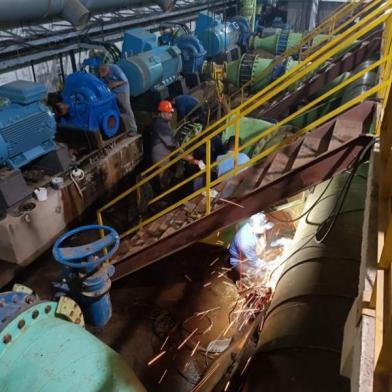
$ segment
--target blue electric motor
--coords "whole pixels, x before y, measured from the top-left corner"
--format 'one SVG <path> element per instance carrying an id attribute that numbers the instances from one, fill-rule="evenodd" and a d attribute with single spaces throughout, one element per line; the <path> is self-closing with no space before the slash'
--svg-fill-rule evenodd
<path id="1" fill-rule="evenodd" d="M 192 35 L 181 35 L 174 40 L 174 45 L 176 45 L 181 51 L 182 60 L 183 64 L 183 69 L 182 71 L 184 74 L 201 73 L 203 62 L 205 58 L 206 51 L 201 43 L 198 38 Z"/>
<path id="2" fill-rule="evenodd" d="M 46 154 L 51 151 L 56 149 L 56 145 L 54 141 L 56 130 L 56 123 L 54 117 L 48 108 L 40 102 L 46 98 L 47 92 L 46 87 L 40 83 L 35 83 L 28 81 L 16 81 L 7 84 L 0 87 L 0 166 L 5 165 L 11 168 L 20 168 L 41 156 Z"/>
<path id="3" fill-rule="evenodd" d="M 230 50 L 235 47 L 239 41 L 240 32 L 239 27 L 235 22 L 231 22 L 223 23 L 221 17 L 208 11 L 204 11 L 199 13 L 196 25 L 195 33 L 198 39 L 199 39 L 206 50 L 207 56 L 211 58 Z"/>
<path id="4" fill-rule="evenodd" d="M 179 78 L 182 67 L 181 50 L 176 46 L 160 46 L 149 51 L 120 60 L 118 64 L 125 74 L 129 81 L 131 96 L 136 97 L 146 92 L 151 89 L 156 90 L 169 85 L 174 82 Z"/>
<path id="5" fill-rule="evenodd" d="M 156 35 L 142 28 L 135 28 L 129 30 L 125 32 L 124 37 L 122 48 L 122 57 L 124 58 L 154 49 L 154 48 L 158 47 L 158 41 Z"/>
<path id="6" fill-rule="evenodd" d="M 64 89 L 61 95 L 64 103 L 68 106 L 68 111 L 66 115 L 61 118 L 60 123 L 64 126 L 90 132 L 97 132 L 101 131 L 106 138 L 110 138 L 116 135 L 119 129 L 120 123 L 120 115 L 115 96 L 105 84 L 95 76 L 84 71 L 80 71 L 72 74 L 67 77 L 65 81 Z"/>
<path id="7" fill-rule="evenodd" d="M 118 233 L 109 226 L 91 225 L 81 227 L 70 231 L 59 237 L 55 243 L 53 249 L 54 258 L 62 265 L 62 277 L 61 281 L 54 284 L 55 294 L 56 297 L 67 296 L 75 300 L 81 307 L 87 323 L 94 326 L 101 327 L 105 325 L 110 319 L 112 311 L 109 292 L 111 285 L 110 277 L 114 274 L 114 266 L 106 262 L 116 251 L 119 247 L 120 239 Z M 109 232 L 104 237 L 89 244 L 75 247 L 64 247 L 63 244 L 76 234 L 87 232 L 88 231 L 97 230 L 101 232 Z"/>

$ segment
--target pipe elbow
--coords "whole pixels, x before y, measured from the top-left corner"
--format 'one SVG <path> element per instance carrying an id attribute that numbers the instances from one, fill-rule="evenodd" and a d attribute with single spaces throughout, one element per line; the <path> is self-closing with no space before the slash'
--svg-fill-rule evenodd
<path id="1" fill-rule="evenodd" d="M 77 28 L 83 28 L 88 22 L 90 18 L 90 11 L 78 0 L 68 0 L 64 6 L 60 16 L 64 19 L 71 23 L 71 24 Z"/>

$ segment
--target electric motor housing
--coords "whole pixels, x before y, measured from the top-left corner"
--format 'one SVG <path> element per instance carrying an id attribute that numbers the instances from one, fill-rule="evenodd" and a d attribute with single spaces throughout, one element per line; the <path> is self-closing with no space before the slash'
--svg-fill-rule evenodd
<path id="1" fill-rule="evenodd" d="M 54 141 L 56 130 L 56 123 L 53 115 L 48 108 L 41 102 L 46 98 L 47 92 L 46 88 L 43 84 L 20 80 L 0 86 L 0 166 L 6 165 L 10 168 L 14 169 L 18 169 L 26 165 L 36 159 L 56 149 L 56 145 Z"/>
<path id="2" fill-rule="evenodd" d="M 164 45 L 128 58 L 120 60 L 117 65 L 122 69 L 129 81 L 130 89 L 130 96 L 136 97 L 150 90 L 158 90 L 169 85 L 179 79 L 182 66 L 181 50 L 176 46 L 170 46 Z"/>
<path id="3" fill-rule="evenodd" d="M 236 47 L 240 37 L 240 28 L 236 22 L 222 22 L 220 16 L 207 12 L 209 11 L 204 11 L 199 14 L 196 24 L 195 34 L 205 48 L 207 57 L 209 58 L 213 58 Z"/>

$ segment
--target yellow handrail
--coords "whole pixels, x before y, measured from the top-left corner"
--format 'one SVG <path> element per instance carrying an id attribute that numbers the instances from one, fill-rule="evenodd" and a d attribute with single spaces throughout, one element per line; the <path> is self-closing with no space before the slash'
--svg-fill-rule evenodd
<path id="1" fill-rule="evenodd" d="M 324 42 L 320 42 L 318 45 L 310 47 L 306 52 L 301 52 L 303 47 L 311 44 L 314 37 L 320 34 L 328 32 L 328 35 L 332 36 L 337 34 L 351 23 L 357 18 L 361 16 L 383 0 L 375 0 L 366 7 L 355 14 L 341 24 L 336 27 L 336 22 L 347 16 L 356 9 L 369 1 L 367 0 L 359 0 L 345 3 L 335 11 L 335 13 L 331 15 L 318 26 L 310 32 L 304 35 L 300 43 L 288 49 L 282 54 L 274 58 L 271 64 L 253 77 L 228 97 L 228 100 L 231 102 L 233 98 L 239 94 L 241 95 L 241 104 L 244 97 L 244 91 L 253 84 L 262 79 L 273 71 L 274 67 L 282 63 L 297 52 L 300 53 L 299 59 L 305 59 L 310 52 L 310 49 L 315 50 L 319 48 Z M 179 128 L 188 121 L 191 116 L 197 109 L 201 108 L 202 104 L 198 104 L 178 125 Z M 157 166 L 152 166 L 142 173 L 145 175 Z M 331 24 L 333 28 L 330 28 Z"/>
<path id="2" fill-rule="evenodd" d="M 292 68 L 279 78 L 266 86 L 261 90 L 246 101 L 242 103 L 229 113 L 223 116 L 213 124 L 186 142 L 178 149 L 173 151 L 169 154 L 161 161 L 153 165 L 141 174 L 145 176 L 154 170 L 164 162 L 169 160 L 188 146 L 211 132 L 214 128 L 230 119 L 237 110 L 241 110 L 248 105 L 250 102 L 258 100 L 271 90 L 280 92 L 284 90 L 279 87 L 283 81 L 287 79 L 291 80 L 292 75 L 302 68 L 307 63 L 300 63 L 300 64 Z M 376 13 L 378 15 L 386 8 L 385 4 L 371 13 L 367 16 L 366 16 L 358 23 L 332 40 L 325 43 L 318 51 L 313 53 L 307 58 L 307 62 L 313 61 L 324 52 L 329 52 L 337 42 L 345 40 L 350 34 L 361 26 L 366 26 L 367 22 L 374 18 L 373 14 Z M 385 2 L 385 0 L 375 0 L 371 3 L 372 7 L 377 5 L 381 2 Z M 366 6 L 366 12 L 368 12 L 370 8 Z M 331 54 L 326 59 L 333 57 Z M 352 44 L 355 40 L 350 41 Z M 336 54 L 340 52 L 335 52 Z"/>
<path id="3" fill-rule="evenodd" d="M 389 93 L 390 85 L 390 72 L 385 72 L 389 67 L 391 55 L 390 45 L 384 48 L 383 55 L 380 59 L 363 70 L 353 75 L 348 79 L 278 123 L 274 125 L 261 134 L 254 137 L 239 147 L 240 120 L 261 106 L 270 99 L 294 84 L 321 65 L 329 58 L 337 54 L 346 48 L 357 39 L 362 37 L 391 18 L 392 0 L 388 0 L 346 31 L 329 42 L 319 51 L 310 55 L 306 63 L 300 64 L 288 72 L 288 76 L 276 81 L 246 102 L 238 107 L 230 118 L 226 116 L 204 132 L 204 139 L 200 140 L 185 149 L 186 142 L 181 152 L 173 159 L 164 164 L 157 170 L 104 206 L 97 211 L 97 218 L 99 222 L 103 222 L 102 213 L 127 196 L 139 189 L 145 184 L 173 166 L 177 162 L 203 145 L 206 149 L 206 168 L 171 188 L 165 191 L 150 202 L 156 202 L 187 183 L 200 176 L 205 177 L 205 185 L 200 189 L 164 210 L 122 233 L 122 238 L 136 231 L 145 225 L 157 219 L 202 193 L 205 195 L 206 215 L 212 211 L 211 192 L 212 188 L 221 183 L 241 170 L 250 166 L 307 132 L 324 123 L 376 93 L 385 92 Z M 378 68 L 380 72 L 380 82 L 374 87 L 317 120 L 279 143 L 256 155 L 246 163 L 241 165 L 238 164 L 238 154 L 246 148 L 257 143 L 280 127 L 349 85 L 368 72 Z M 212 169 L 217 166 L 219 162 L 211 162 L 211 147 L 212 139 L 226 130 L 230 126 L 235 126 L 235 148 L 232 154 L 235 162 L 233 170 L 212 181 L 211 176 Z"/>

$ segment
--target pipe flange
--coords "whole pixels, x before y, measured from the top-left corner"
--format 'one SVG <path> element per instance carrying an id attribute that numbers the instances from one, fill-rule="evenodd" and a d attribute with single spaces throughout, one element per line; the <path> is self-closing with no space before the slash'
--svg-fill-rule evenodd
<path id="1" fill-rule="evenodd" d="M 29 308 L 24 310 L 10 321 L 0 332 L 0 357 L 11 344 L 24 332 L 33 325 L 41 320 L 55 317 L 55 314 L 57 306 L 56 302 L 43 301 L 39 303 L 34 304 Z"/>

